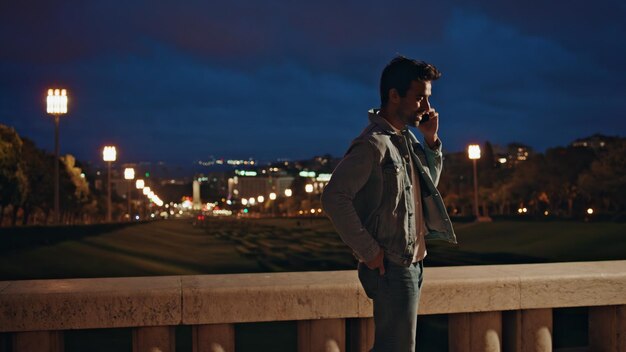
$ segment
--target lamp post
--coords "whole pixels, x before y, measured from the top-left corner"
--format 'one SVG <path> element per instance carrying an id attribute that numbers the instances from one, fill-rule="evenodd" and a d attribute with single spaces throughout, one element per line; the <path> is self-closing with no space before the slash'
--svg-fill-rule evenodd
<path id="1" fill-rule="evenodd" d="M 477 169 L 477 161 L 481 156 L 480 146 L 473 144 L 468 146 L 468 157 L 473 161 L 474 189 L 474 212 L 477 221 L 479 219 L 478 198 L 478 192 Z"/>
<path id="2" fill-rule="evenodd" d="M 286 212 L 287 216 L 290 216 L 291 204 L 290 200 L 289 199 L 285 202 L 286 208 Z M 284 194 L 286 198 L 288 198 L 292 197 L 293 193 L 291 189 L 289 188 L 288 188 L 284 190 Z"/>
<path id="3" fill-rule="evenodd" d="M 269 194 L 269 198 L 272 202 L 271 207 L 272 207 L 271 212 L 272 217 L 275 217 L 275 209 L 277 196 L 276 193 L 272 192 Z"/>
<path id="4" fill-rule="evenodd" d="M 313 185 L 311 184 L 306 184 L 305 189 L 305 190 L 308 196 L 309 206 L 312 210 L 313 206 L 312 203 L 312 199 Z M 306 212 L 310 214 L 310 217 L 314 216 L 308 211 Z"/>
<path id="5" fill-rule="evenodd" d="M 132 185 L 132 181 L 135 177 L 135 173 L 134 168 L 125 168 L 124 173 L 124 178 L 129 181 L 128 182 L 128 211 L 129 221 L 132 221 L 131 197 L 132 193 L 131 192 Z"/>
<path id="6" fill-rule="evenodd" d="M 143 179 L 137 179 L 135 183 L 136 189 L 139 190 L 143 190 L 144 186 L 145 188 L 145 183 Z M 139 202 L 140 210 L 139 208 L 140 216 L 143 217 L 143 210 L 142 212 L 143 206 L 143 201 L 141 200 Z M 139 196 L 140 200 L 142 198 Z"/>
<path id="7" fill-rule="evenodd" d="M 111 163 L 116 161 L 116 146 L 105 146 L 103 150 L 103 159 L 107 164 L 107 194 L 108 192 L 107 201 L 107 222 L 112 222 L 111 194 Z"/>
<path id="8" fill-rule="evenodd" d="M 47 113 L 54 116 L 55 130 L 55 152 L 54 175 L 54 218 L 55 224 L 59 224 L 60 220 L 59 171 L 59 116 L 67 113 L 67 105 L 68 99 L 66 89 L 49 89 L 47 99 Z"/>

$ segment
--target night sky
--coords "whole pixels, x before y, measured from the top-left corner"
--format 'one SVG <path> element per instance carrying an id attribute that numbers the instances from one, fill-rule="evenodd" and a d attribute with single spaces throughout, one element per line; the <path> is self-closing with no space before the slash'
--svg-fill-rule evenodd
<path id="1" fill-rule="evenodd" d="M 101 148 L 107 144 L 117 145 L 120 162 L 162 161 L 184 165 L 211 157 L 271 159 L 280 158 L 303 159 L 322 154 L 342 155 L 350 142 L 367 124 L 367 109 L 379 106 L 378 81 L 384 65 L 397 54 L 428 61 L 443 71 L 443 77 L 433 85 L 432 105 L 440 112 L 440 136 L 447 151 L 461 151 L 469 142 L 526 143 L 539 151 L 596 133 L 626 136 L 626 6 L 624 1 L 467 0 L 449 1 L 235 1 L 231 3 L 202 1 L 1 1 L 0 6 L 0 123 L 15 127 L 19 134 L 34 140 L 40 147 L 53 151 L 53 120 L 44 112 L 47 87 L 67 88 L 70 96 L 69 114 L 61 120 L 61 152 L 73 154 L 82 160 L 101 161 Z"/>

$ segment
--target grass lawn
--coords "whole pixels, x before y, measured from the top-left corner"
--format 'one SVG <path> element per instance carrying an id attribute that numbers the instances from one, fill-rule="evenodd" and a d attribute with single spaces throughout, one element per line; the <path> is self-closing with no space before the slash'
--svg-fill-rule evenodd
<path id="1" fill-rule="evenodd" d="M 323 218 L 304 219 L 248 219 L 244 221 L 212 219 L 202 228 L 192 227 L 189 220 L 162 221 L 131 226 L 95 236 L 6 253 L 0 257 L 0 280 L 60 278 L 172 275 L 277 271 L 334 270 L 353 268 L 355 261 L 349 250 L 341 241 L 328 220 Z M 428 242 L 427 266 L 495 264 L 626 259 L 626 223 L 543 222 L 503 221 L 490 223 L 464 223 L 455 225 L 459 246 L 455 247 L 439 242 Z"/>

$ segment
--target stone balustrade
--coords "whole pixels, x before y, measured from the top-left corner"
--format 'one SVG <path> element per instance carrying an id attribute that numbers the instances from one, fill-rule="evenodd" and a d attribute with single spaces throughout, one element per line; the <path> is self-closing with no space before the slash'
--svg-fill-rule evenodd
<path id="1" fill-rule="evenodd" d="M 235 351 L 235 323 L 298 320 L 298 351 L 345 351 L 347 329 L 351 329 L 353 351 L 367 351 L 373 342 L 372 302 L 365 296 L 354 271 L 344 271 L 118 278 L 18 281 L 0 281 L 0 332 L 11 332 L 13 351 L 63 351 L 63 330 L 80 329 L 133 327 L 133 351 L 174 351 L 174 327 L 181 324 L 193 326 L 193 351 Z M 449 318 L 449 351 L 552 351 L 552 309 L 563 307 L 589 307 L 589 351 L 626 352 L 626 261 L 474 266 L 426 268 L 419 314 L 447 314 Z"/>

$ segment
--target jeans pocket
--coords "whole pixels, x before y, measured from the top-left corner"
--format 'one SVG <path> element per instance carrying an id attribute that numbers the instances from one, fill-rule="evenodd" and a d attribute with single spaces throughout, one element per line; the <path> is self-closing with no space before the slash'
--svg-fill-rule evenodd
<path id="1" fill-rule="evenodd" d="M 358 277 L 364 290 L 366 294 L 370 299 L 374 299 L 375 296 L 378 289 L 378 282 L 379 278 L 378 269 L 374 270 L 369 269 L 364 263 L 358 263 Z"/>

